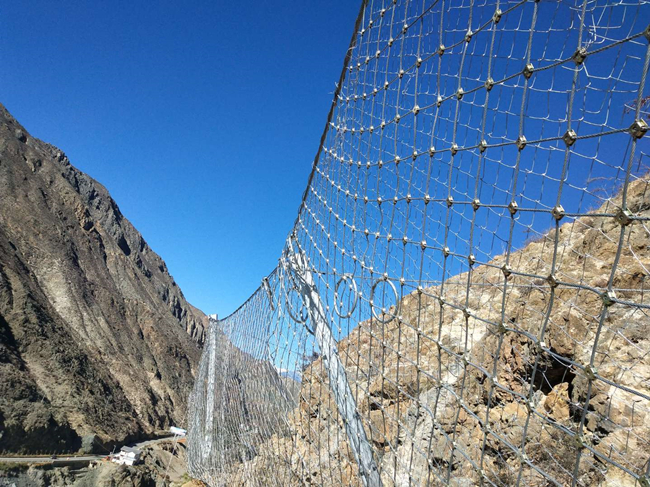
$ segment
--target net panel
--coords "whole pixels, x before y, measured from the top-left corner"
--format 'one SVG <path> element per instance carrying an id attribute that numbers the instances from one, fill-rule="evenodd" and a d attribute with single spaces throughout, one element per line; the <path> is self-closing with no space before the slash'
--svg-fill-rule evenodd
<path id="1" fill-rule="evenodd" d="M 477 485 L 649 485 L 650 427 L 650 276 L 650 196 L 647 143 L 650 4 L 644 1 L 368 1 L 363 4 L 327 125 L 297 218 L 277 267 L 245 304 L 225 319 L 213 322 L 190 405 L 189 472 L 212 485 Z M 323 349 L 317 331 L 324 323 L 336 342 L 336 358 Z M 360 461 L 360 443 L 371 445 L 372 462 Z M 350 394 L 357 410 L 352 415 L 341 403 Z M 368 474 L 368 464 L 377 468 L 379 481 Z M 343 367 L 332 376 L 335 358 Z M 314 285 L 305 287 L 303 277 L 308 275 Z M 353 429 L 357 415 L 363 431 Z"/>

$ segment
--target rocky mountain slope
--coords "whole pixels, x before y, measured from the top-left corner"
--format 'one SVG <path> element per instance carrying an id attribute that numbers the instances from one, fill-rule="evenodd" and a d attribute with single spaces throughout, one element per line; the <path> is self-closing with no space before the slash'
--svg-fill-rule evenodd
<path id="1" fill-rule="evenodd" d="M 33 137 L 0 104 L 0 451 L 26 452 L 74 450 L 148 435 L 173 423 L 183 423 L 186 405 L 200 351 L 206 317 L 187 302 L 162 261 L 125 217 L 103 186 L 73 166 L 62 151 Z"/>
<path id="2" fill-rule="evenodd" d="M 650 318 L 647 288 L 650 281 L 650 178 L 646 176 L 631 183 L 627 192 L 627 207 L 635 219 L 621 223 L 612 217 L 621 209 L 622 195 L 613 196 L 592 214 L 565 223 L 510 255 L 509 267 L 518 273 L 504 272 L 505 255 L 432 287 L 407 295 L 400 303 L 399 318 L 384 324 L 376 320 L 363 322 L 338 345 L 370 441 L 374 446 L 384 486 L 401 485 L 573 485 L 590 485 L 627 486 L 640 485 L 647 469 L 650 446 Z M 287 485 L 362 485 L 330 390 L 325 366 L 319 358 L 304 372 L 298 407 L 289 415 L 290 435 L 273 437 L 257 450 L 261 453 L 249 461 L 233 465 L 228 484 L 257 485 L 280 483 Z M 608 288 L 616 290 L 613 300 Z"/>

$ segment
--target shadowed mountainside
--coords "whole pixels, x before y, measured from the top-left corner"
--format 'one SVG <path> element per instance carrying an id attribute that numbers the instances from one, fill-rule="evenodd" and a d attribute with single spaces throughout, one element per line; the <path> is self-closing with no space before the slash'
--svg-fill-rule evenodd
<path id="1" fill-rule="evenodd" d="M 184 421 L 186 402 L 197 366 L 207 317 L 188 303 L 169 273 L 163 260 L 151 250 L 102 185 L 72 166 L 63 151 L 32 137 L 0 104 L 0 451 L 30 452 L 43 451 L 66 451 L 92 448 L 97 441 L 106 444 L 149 435 L 158 429 Z"/>

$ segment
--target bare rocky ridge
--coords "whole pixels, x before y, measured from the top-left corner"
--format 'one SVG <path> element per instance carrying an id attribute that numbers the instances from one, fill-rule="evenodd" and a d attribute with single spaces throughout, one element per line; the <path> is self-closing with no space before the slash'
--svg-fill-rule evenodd
<path id="1" fill-rule="evenodd" d="M 576 464 L 577 485 L 636 485 L 634 475 L 645 475 L 650 447 L 650 312 L 625 301 L 647 306 L 650 277 L 650 181 L 647 177 L 635 181 L 628 187 L 627 206 L 636 219 L 626 226 L 613 284 L 622 303 L 608 303 L 606 291 L 621 238 L 621 225 L 613 217 L 621 207 L 621 194 L 607 201 L 591 215 L 568 221 L 510 256 L 509 267 L 530 277 L 504 273 L 505 255 L 437 286 L 407 295 L 400 304 L 401 320 L 364 322 L 338 345 L 370 439 L 376 451 L 384 485 L 476 485 L 487 480 L 490 485 L 538 485 L 571 485 Z M 329 388 L 325 366 L 319 358 L 303 374 L 299 406 L 290 414 L 291 436 L 270 438 L 257 457 L 233 470 L 234 485 L 259 485 L 280 481 L 290 485 L 362 485 Z M 543 278 L 550 275 L 556 238 L 558 251 L 553 278 Z M 593 350 L 597 378 L 587 370 Z"/>
<path id="2" fill-rule="evenodd" d="M 69 451 L 102 443 L 108 444 L 146 436 L 173 423 L 183 423 L 187 399 L 199 357 L 206 319 L 202 312 L 188 304 L 163 262 L 126 218 L 103 186 L 71 165 L 63 151 L 32 137 L 0 104 L 0 452 Z"/>

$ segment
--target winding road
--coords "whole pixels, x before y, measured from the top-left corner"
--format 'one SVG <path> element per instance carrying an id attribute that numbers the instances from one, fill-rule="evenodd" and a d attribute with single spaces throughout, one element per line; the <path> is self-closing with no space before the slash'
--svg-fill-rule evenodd
<path id="1" fill-rule="evenodd" d="M 51 456 L 22 456 L 0 457 L 0 463 L 18 463 L 22 464 L 27 463 L 50 463 L 54 465 L 59 464 L 66 464 L 70 462 L 78 463 L 96 461 L 107 457 L 109 454 L 99 455 L 56 455 L 56 459 Z M 126 446 L 139 449 L 164 441 L 172 440 L 175 436 L 167 436 L 164 437 L 140 442 Z"/>

